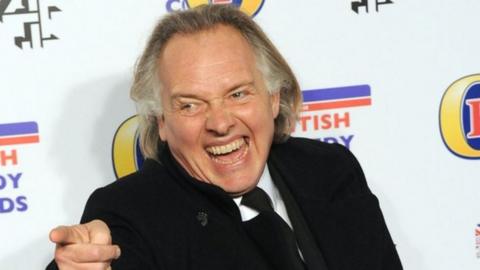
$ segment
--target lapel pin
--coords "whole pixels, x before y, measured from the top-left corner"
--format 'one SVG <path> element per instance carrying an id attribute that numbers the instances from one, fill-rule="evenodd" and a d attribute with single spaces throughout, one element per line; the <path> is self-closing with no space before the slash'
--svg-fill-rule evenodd
<path id="1" fill-rule="evenodd" d="M 201 225 L 205 227 L 208 223 L 208 217 L 207 213 L 200 211 L 202 212 L 198 212 L 197 216 L 196 216 L 198 221 L 199 221 Z"/>

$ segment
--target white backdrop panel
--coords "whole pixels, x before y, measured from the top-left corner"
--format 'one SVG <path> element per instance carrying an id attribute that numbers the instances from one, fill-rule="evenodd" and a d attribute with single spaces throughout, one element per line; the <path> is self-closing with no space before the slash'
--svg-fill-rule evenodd
<path id="1" fill-rule="evenodd" d="M 442 95 L 451 83 L 464 76 L 480 72 L 478 21 L 479 1 L 398 0 L 375 11 L 375 1 L 370 0 L 368 14 L 363 7 L 356 13 L 351 10 L 351 1 L 311 1 L 266 0 L 256 19 L 287 59 L 298 76 L 302 89 L 319 89 L 345 86 L 370 85 L 372 106 L 308 112 L 304 115 L 350 113 L 350 126 L 336 129 L 297 131 L 296 135 L 317 138 L 353 135 L 350 148 L 361 162 L 372 190 L 378 196 L 391 233 L 406 269 L 448 270 L 453 269 L 478 269 L 480 263 L 475 252 L 475 228 L 480 221 L 479 190 L 480 161 L 460 158 L 452 154 L 443 143 L 439 129 L 439 108 Z M 40 6 L 44 36 L 55 34 L 60 39 L 46 41 L 41 48 L 37 26 L 32 28 L 33 50 L 26 44 L 22 50 L 14 45 L 14 37 L 23 35 L 23 23 L 35 19 L 33 14 L 4 15 L 0 27 L 0 124 L 35 121 L 39 128 L 40 143 L 13 145 L 0 145 L 0 154 L 17 150 L 17 164 L 0 165 L 0 177 L 22 173 L 16 189 L 11 182 L 0 190 L 0 198 L 26 197 L 27 210 L 0 213 L 0 269 L 35 269 L 43 267 L 52 258 L 54 246 L 48 242 L 48 232 L 53 226 L 78 222 L 88 195 L 96 188 L 115 180 L 112 167 L 111 146 L 114 134 L 119 124 L 136 112 L 128 96 L 133 64 L 140 53 L 151 29 L 160 16 L 167 13 L 165 1 L 77 1 L 42 0 Z M 21 7 L 21 1 L 12 1 L 5 12 Z M 48 17 L 48 6 L 57 6 L 60 10 Z M 33 0 L 31 10 L 37 9 Z"/>

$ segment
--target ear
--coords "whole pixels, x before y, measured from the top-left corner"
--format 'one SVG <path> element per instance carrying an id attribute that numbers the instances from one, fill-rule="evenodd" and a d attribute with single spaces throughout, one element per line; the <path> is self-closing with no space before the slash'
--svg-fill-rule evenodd
<path id="1" fill-rule="evenodd" d="M 279 91 L 275 93 L 270 95 L 272 110 L 272 114 L 274 119 L 278 116 L 279 112 L 280 102 L 280 91 Z"/>
<path id="2" fill-rule="evenodd" d="M 156 122 L 157 120 L 158 132 L 159 136 L 162 141 L 167 141 L 166 135 L 166 131 L 164 115 L 162 114 L 161 116 L 157 117 Z"/>

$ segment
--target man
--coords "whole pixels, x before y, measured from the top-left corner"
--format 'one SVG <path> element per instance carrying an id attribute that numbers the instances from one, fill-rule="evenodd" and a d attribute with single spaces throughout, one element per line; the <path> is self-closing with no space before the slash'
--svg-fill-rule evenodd
<path id="1" fill-rule="evenodd" d="M 375 197 L 369 190 L 359 164 L 346 148 L 305 139 L 288 138 L 301 106 L 301 94 L 297 81 L 286 62 L 261 30 L 249 17 L 226 5 L 214 5 L 169 15 L 157 25 L 137 66 L 131 94 L 137 105 L 140 120 L 140 136 L 142 150 L 147 159 L 140 171 L 94 192 L 87 203 L 81 225 L 59 228 L 51 232 L 51 240 L 57 244 L 55 259 L 60 269 L 108 269 L 111 261 L 114 269 L 373 269 L 401 269 L 401 265 Z M 264 200 L 262 206 L 255 203 Z"/>

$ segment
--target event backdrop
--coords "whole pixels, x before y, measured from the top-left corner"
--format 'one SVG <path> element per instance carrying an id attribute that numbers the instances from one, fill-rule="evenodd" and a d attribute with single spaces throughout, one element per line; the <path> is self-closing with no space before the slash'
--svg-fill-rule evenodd
<path id="1" fill-rule="evenodd" d="M 405 268 L 423 270 L 480 269 L 480 53 L 479 0 L 381 0 L 343 1 L 309 0 L 298 1 L 282 0 L 189 1 L 185 0 L 101 1 L 69 0 L 0 0 L 0 269 L 42 269 L 53 256 L 54 245 L 48 242 L 48 231 L 57 225 L 77 223 L 89 194 L 96 188 L 115 180 L 116 176 L 134 171 L 142 159 L 135 152 L 136 109 L 128 97 L 133 67 L 155 22 L 163 15 L 175 10 L 185 9 L 204 3 L 233 3 L 252 16 L 263 27 L 294 69 L 303 90 L 304 110 L 294 134 L 345 145 L 350 148 L 361 162 L 372 190 L 378 196 L 389 228 Z"/>

